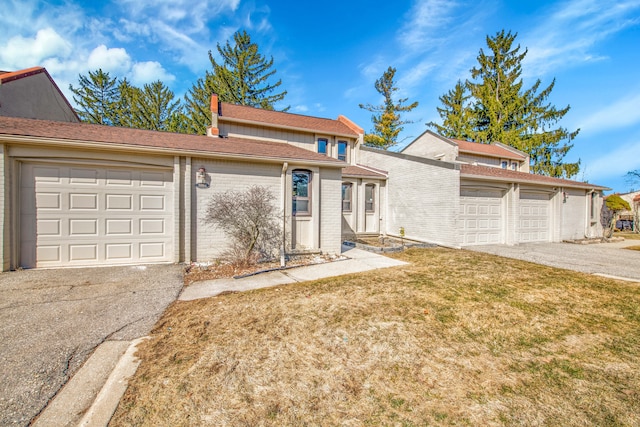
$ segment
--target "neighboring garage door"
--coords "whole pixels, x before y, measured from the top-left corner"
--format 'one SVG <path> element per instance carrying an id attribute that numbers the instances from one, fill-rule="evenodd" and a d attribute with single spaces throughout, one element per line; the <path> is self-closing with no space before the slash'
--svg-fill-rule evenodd
<path id="1" fill-rule="evenodd" d="M 21 171 L 20 199 L 21 203 L 20 229 L 21 233 L 20 265 L 25 268 L 40 267 L 88 266 L 166 262 L 173 260 L 173 221 L 172 172 L 168 170 L 152 169 L 139 169 L 77 165 L 23 163 Z"/>
<path id="2" fill-rule="evenodd" d="M 523 243 L 528 242 L 545 242 L 550 241 L 550 199 L 549 194 L 541 193 L 537 193 L 521 192 L 520 197 L 519 237 L 519 242 Z"/>
<path id="3" fill-rule="evenodd" d="M 501 243 L 503 239 L 502 198 L 502 191 L 498 190 L 461 189 L 459 227 L 461 231 L 461 246 Z"/>

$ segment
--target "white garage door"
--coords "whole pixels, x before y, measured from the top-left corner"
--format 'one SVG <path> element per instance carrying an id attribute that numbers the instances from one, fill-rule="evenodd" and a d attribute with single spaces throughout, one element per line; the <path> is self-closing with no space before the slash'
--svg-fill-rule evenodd
<path id="1" fill-rule="evenodd" d="M 546 242 L 550 240 L 550 199 L 548 194 L 521 192 L 520 197 L 519 239 L 520 243 L 531 242 Z"/>
<path id="2" fill-rule="evenodd" d="M 173 259 L 173 221 L 172 172 L 168 170 L 118 168 L 49 164 L 23 163 L 21 171 L 20 265 L 27 268 L 39 267 L 85 266 L 166 262 Z"/>
<path id="3" fill-rule="evenodd" d="M 487 190 L 461 189 L 459 225 L 458 229 L 461 230 L 461 245 L 463 246 L 498 243 L 503 241 L 502 192 L 498 190 Z"/>

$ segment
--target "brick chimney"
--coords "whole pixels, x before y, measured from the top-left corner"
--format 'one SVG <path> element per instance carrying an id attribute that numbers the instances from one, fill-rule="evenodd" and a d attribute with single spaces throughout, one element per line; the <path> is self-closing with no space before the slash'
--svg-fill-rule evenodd
<path id="1" fill-rule="evenodd" d="M 207 127 L 207 136 L 215 137 L 219 137 L 218 118 L 220 107 L 220 103 L 217 94 L 212 94 L 211 99 L 210 105 L 211 115 L 211 126 Z"/>

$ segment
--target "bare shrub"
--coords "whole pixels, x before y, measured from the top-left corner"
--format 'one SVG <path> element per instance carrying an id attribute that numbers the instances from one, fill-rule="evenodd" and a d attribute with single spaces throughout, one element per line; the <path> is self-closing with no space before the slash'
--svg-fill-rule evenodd
<path id="1" fill-rule="evenodd" d="M 254 264 L 261 260 L 267 260 L 275 257 L 282 242 L 282 230 L 280 224 L 280 216 L 275 201 L 275 196 L 267 187 L 254 185 L 242 192 L 230 191 L 214 194 L 208 206 L 205 221 L 221 229 L 231 240 L 229 247 L 223 256 L 233 264 L 249 265 Z"/>

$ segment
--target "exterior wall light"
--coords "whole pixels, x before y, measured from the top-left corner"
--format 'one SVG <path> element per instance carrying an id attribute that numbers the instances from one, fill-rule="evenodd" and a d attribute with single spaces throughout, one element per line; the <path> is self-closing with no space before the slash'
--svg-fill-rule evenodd
<path id="1" fill-rule="evenodd" d="M 197 188 L 207 188 L 209 187 L 209 183 L 207 181 L 207 175 L 206 170 L 204 167 L 200 167 L 197 172 L 196 175 L 196 184 L 195 184 Z"/>

